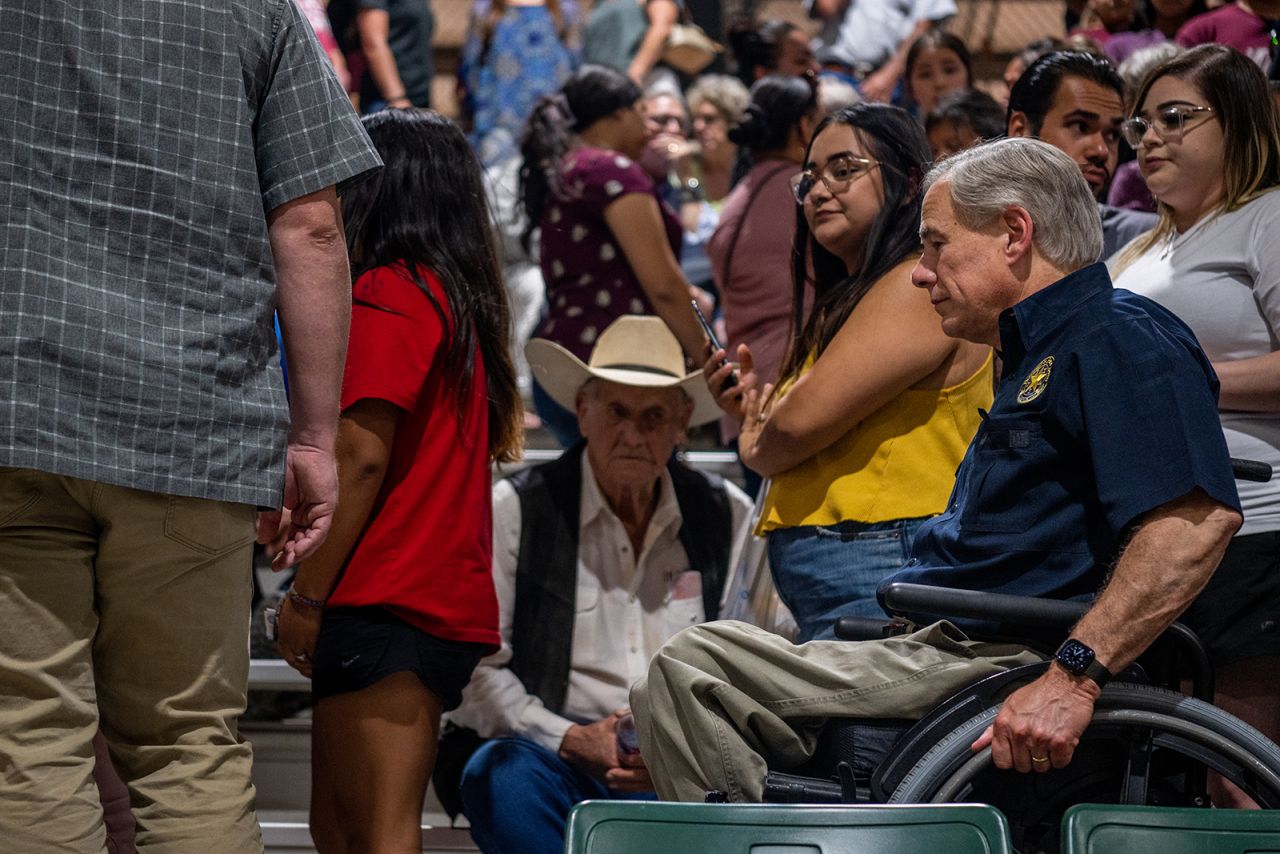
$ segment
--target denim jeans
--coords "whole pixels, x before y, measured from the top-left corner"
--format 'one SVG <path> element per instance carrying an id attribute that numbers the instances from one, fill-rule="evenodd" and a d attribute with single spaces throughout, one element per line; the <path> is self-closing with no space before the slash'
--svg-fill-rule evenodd
<path id="1" fill-rule="evenodd" d="M 521 737 L 506 737 L 487 742 L 474 753 L 463 770 L 460 789 L 464 813 L 470 822 L 472 839 L 485 854 L 510 854 L 515 851 L 530 854 L 560 854 L 563 850 L 568 815 L 576 803 L 589 799 L 655 800 L 657 795 L 620 793 L 607 789 L 603 783 L 571 766 L 552 752 L 532 741 Z"/>
<path id="2" fill-rule="evenodd" d="M 847 521 L 830 526 L 804 526 L 771 530 L 768 534 L 768 553 L 776 587 L 782 600 L 791 611 L 799 628 L 796 644 L 816 639 L 834 639 L 835 620 L 842 616 L 884 616 L 876 598 L 877 587 L 885 577 L 903 566 L 909 559 L 912 541 L 924 518 L 874 523 Z"/>

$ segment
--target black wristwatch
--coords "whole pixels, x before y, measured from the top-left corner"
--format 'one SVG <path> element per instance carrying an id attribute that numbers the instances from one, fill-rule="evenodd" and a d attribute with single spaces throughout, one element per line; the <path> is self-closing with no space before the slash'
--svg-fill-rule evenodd
<path id="1" fill-rule="evenodd" d="M 1072 674 L 1085 676 L 1091 679 L 1102 689 L 1112 677 L 1109 670 L 1097 660 L 1094 650 L 1077 639 L 1069 638 L 1059 647 L 1053 659 L 1067 671 Z"/>

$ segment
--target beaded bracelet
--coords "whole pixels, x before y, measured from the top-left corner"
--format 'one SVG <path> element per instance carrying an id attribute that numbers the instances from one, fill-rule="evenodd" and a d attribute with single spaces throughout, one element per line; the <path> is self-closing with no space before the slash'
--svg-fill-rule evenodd
<path id="1" fill-rule="evenodd" d="M 293 604 L 319 610 L 325 609 L 327 599 L 313 599 L 298 592 L 292 585 L 287 593 L 287 597 Z"/>

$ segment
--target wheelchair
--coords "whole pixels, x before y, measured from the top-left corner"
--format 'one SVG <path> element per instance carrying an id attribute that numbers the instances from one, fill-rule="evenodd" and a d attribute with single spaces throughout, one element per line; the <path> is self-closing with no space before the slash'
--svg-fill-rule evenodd
<path id="1" fill-rule="evenodd" d="M 882 590 L 881 603 L 891 618 L 842 618 L 836 626 L 837 637 L 849 640 L 875 639 L 907 631 L 905 616 L 961 619 L 999 628 L 992 639 L 1008 640 L 1010 630 L 1040 631 L 1028 645 L 1044 651 L 1047 660 L 988 677 L 951 696 L 920 721 L 874 721 L 832 718 L 820 736 L 815 758 L 799 768 L 768 772 L 764 798 L 767 802 L 799 804 L 983 802 L 999 808 L 1009 821 L 1013 845 L 1019 852 L 1057 852 L 1062 815 L 1078 802 L 1211 808 L 1207 777 L 1211 771 L 1234 783 L 1264 809 L 1280 809 L 1280 748 L 1247 724 L 1213 706 L 1213 674 L 1206 652 L 1193 631 L 1175 622 L 1136 663 L 1114 677 L 1096 703 L 1094 717 L 1068 766 L 1033 775 L 995 768 L 989 748 L 974 754 L 969 747 L 995 718 L 1005 696 L 1046 672 L 1052 651 L 1089 607 L 1088 603 L 1040 599 L 895 583 Z M 1234 459 L 1232 464 L 1238 479 L 1270 480 L 1270 467 Z M 863 751 L 878 738 L 884 744 L 877 762 L 853 761 L 855 744 Z"/>

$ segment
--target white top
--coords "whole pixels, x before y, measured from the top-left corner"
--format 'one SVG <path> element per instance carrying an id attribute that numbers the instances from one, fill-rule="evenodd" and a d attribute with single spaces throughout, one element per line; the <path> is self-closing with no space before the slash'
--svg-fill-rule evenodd
<path id="1" fill-rule="evenodd" d="M 1192 329 L 1211 362 L 1218 363 L 1265 355 L 1280 348 L 1280 192 L 1272 191 L 1231 212 L 1205 218 L 1184 233 L 1148 251 L 1113 280 L 1116 286 L 1147 296 L 1174 313 Z M 1221 420 L 1230 453 L 1236 457 L 1254 459 L 1280 467 L 1280 413 L 1221 412 Z M 1237 482 L 1245 518 L 1241 535 L 1280 530 L 1280 479 L 1266 484 Z"/>
<path id="2" fill-rule="evenodd" d="M 821 35 L 823 45 L 831 47 L 834 54 L 851 66 L 863 65 L 876 68 L 891 58 L 919 20 L 940 21 L 956 14 L 957 9 L 954 0 L 851 0 L 842 19 L 829 19 L 824 24 Z M 811 9 L 813 0 L 805 0 L 805 10 Z"/>
<path id="3" fill-rule="evenodd" d="M 563 717 L 547 709 L 539 698 L 529 692 L 507 665 L 512 656 L 511 642 L 516 576 L 522 524 L 519 497 L 508 480 L 494 485 L 494 577 L 500 613 L 501 650 L 482 660 L 463 696 L 463 704 L 449 717 L 486 737 L 520 734 L 555 752 L 570 724 L 596 721 L 628 705 L 631 685 L 646 673 L 651 656 L 676 632 L 704 620 L 700 575 L 689 570 L 689 562 L 678 536 L 682 518 L 668 473 L 663 470 L 658 501 L 639 556 L 634 556 L 623 525 L 605 501 L 595 479 L 588 454 L 583 454 L 577 589 L 570 677 Z M 742 491 L 726 481 L 733 522 L 733 546 L 729 564 L 731 574 L 748 533 L 752 503 Z"/>

